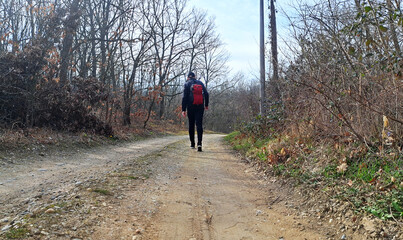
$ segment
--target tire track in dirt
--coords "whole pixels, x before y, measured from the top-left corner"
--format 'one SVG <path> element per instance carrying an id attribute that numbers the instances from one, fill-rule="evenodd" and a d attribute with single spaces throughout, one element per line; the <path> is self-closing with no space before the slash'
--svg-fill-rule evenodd
<path id="1" fill-rule="evenodd" d="M 133 159 L 161 150 L 168 145 L 185 139 L 188 136 L 171 136 L 167 137 L 157 138 L 111 146 L 103 146 L 77 152 L 75 149 L 62 154 L 55 153 L 47 157 L 39 157 L 34 160 L 30 160 L 20 159 L 21 164 L 12 164 L 0 169 L 0 218 L 11 217 L 26 210 L 31 199 L 36 198 L 55 198 L 60 194 L 67 191 L 88 180 L 102 178 L 108 173 L 123 167 Z"/>
<path id="2" fill-rule="evenodd" d="M 267 182 L 259 180 L 256 173 L 234 156 L 233 151 L 223 144 L 223 135 L 205 135 L 204 152 L 198 152 L 188 148 L 187 143 L 175 144 L 154 162 L 155 170 L 154 177 L 146 181 L 145 186 L 138 186 L 134 192 L 127 194 L 136 197 L 136 201 L 127 200 L 119 204 L 118 208 L 123 209 L 136 208 L 135 226 L 140 226 L 136 233 L 131 226 L 133 217 L 127 214 L 118 215 L 119 223 L 107 220 L 95 230 L 94 239 L 101 236 L 106 239 L 133 239 L 152 240 L 156 239 L 173 240 L 202 240 L 215 239 L 219 240 L 252 239 L 327 239 L 320 232 L 308 227 L 308 224 L 301 219 L 297 225 L 293 216 L 288 216 L 286 208 L 276 205 L 275 209 L 270 206 L 270 186 Z M 105 238 L 112 228 L 115 234 Z M 168 169 L 170 165 L 173 169 Z M 297 226 L 307 226 L 302 228 Z"/>

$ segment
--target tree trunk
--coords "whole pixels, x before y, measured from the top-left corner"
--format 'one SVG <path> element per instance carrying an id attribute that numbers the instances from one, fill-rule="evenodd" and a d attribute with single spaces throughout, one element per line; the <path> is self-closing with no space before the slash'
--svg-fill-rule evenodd
<path id="1" fill-rule="evenodd" d="M 125 98 L 124 101 L 123 118 L 123 125 L 127 126 L 131 125 L 131 120 L 130 115 L 131 111 L 130 102 L 129 100 Z"/>
<path id="2" fill-rule="evenodd" d="M 265 94 L 265 60 L 264 31 L 264 5 L 263 0 L 260 0 L 260 115 L 263 116 L 266 114 L 265 105 L 265 99 L 266 101 Z"/>
<path id="3" fill-rule="evenodd" d="M 273 74 L 271 84 L 273 93 L 273 97 L 275 101 L 279 101 L 281 96 L 280 94 L 279 85 L 278 61 L 277 39 L 276 15 L 276 12 L 274 4 L 274 0 L 270 0 L 270 19 L 271 41 L 271 50 L 272 56 Z"/>
<path id="4" fill-rule="evenodd" d="M 164 115 L 165 111 L 165 96 L 160 95 L 161 97 L 160 107 L 159 118 L 162 119 Z"/>
<path id="5" fill-rule="evenodd" d="M 154 106 L 155 100 L 153 99 L 148 109 L 147 117 L 145 121 L 144 122 L 143 128 L 145 129 L 149 120 L 150 119 L 153 106 Z"/>
<path id="6" fill-rule="evenodd" d="M 35 37 L 36 33 L 35 35 L 35 26 L 33 10 L 32 0 L 29 0 L 27 1 L 30 7 L 29 10 L 30 21 L 31 33 L 31 43 L 32 41 Z"/>
<path id="7" fill-rule="evenodd" d="M 18 17 L 14 12 L 15 6 L 15 0 L 11 1 L 9 8 L 9 16 L 11 19 L 12 38 L 12 53 L 15 54 L 18 50 L 18 30 L 19 26 Z"/>
<path id="8" fill-rule="evenodd" d="M 391 33 L 391 37 L 393 42 L 396 53 L 397 56 L 401 56 L 401 51 L 398 39 L 395 22 L 393 21 L 392 17 L 394 13 L 393 6 L 391 0 L 386 0 L 388 9 L 389 17 L 388 16 L 390 27 Z"/>
<path id="9" fill-rule="evenodd" d="M 108 25 L 110 6 L 111 2 L 107 1 L 105 6 L 104 6 L 100 32 L 100 37 L 101 41 L 100 43 L 101 57 L 100 76 L 102 83 L 106 83 L 106 66 L 107 46 L 106 41 L 108 38 Z"/>
<path id="10" fill-rule="evenodd" d="M 91 29 L 90 31 L 91 39 L 91 75 L 92 77 L 96 77 L 97 63 L 96 50 L 95 31 L 94 13 L 93 6 L 91 6 L 91 4 L 89 0 L 88 1 L 87 5 L 88 4 L 90 15 L 89 13 Z"/>
<path id="11" fill-rule="evenodd" d="M 79 8 L 80 0 L 73 0 L 70 7 L 69 15 L 65 22 L 65 36 L 63 40 L 63 46 L 61 52 L 61 56 L 60 54 L 61 60 L 59 77 L 60 79 L 60 84 L 63 86 L 67 84 L 68 82 L 67 76 L 68 74 L 68 69 L 70 65 L 71 61 L 71 51 L 73 43 L 73 37 L 76 30 L 78 24 L 79 14 Z"/>

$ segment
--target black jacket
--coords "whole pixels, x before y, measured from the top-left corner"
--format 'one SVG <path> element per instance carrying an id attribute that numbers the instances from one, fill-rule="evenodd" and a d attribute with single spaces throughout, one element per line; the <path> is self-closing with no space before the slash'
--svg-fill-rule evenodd
<path id="1" fill-rule="evenodd" d="M 192 102 L 190 89 L 193 84 L 197 84 L 202 85 L 203 91 L 203 98 L 204 106 L 207 107 L 208 107 L 209 103 L 209 95 L 207 90 L 204 84 L 200 81 L 193 78 L 189 79 L 184 85 L 184 89 L 182 101 L 182 111 L 186 111 L 186 109 L 193 105 L 193 102 Z"/>

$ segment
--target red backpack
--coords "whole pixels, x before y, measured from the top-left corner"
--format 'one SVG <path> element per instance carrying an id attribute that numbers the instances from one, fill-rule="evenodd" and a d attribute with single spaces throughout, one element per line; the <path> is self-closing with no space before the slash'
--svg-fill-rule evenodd
<path id="1" fill-rule="evenodd" d="M 202 85 L 198 84 L 193 84 L 192 86 L 191 84 L 191 89 L 190 89 L 193 96 L 193 104 L 195 105 L 199 105 L 203 104 L 203 89 Z"/>

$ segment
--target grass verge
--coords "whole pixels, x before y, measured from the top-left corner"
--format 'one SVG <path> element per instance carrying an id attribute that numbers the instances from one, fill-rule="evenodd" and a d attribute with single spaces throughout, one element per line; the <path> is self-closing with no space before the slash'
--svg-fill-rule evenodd
<path id="1" fill-rule="evenodd" d="M 383 220 L 403 221 L 403 155 L 392 148 L 375 151 L 355 142 L 344 143 L 328 142 L 316 142 L 312 139 L 295 138 L 285 135 L 273 135 L 267 138 L 257 138 L 251 135 L 237 131 L 230 134 L 225 137 L 232 147 L 254 162 L 263 165 L 271 174 L 281 177 L 295 180 L 295 184 L 305 184 L 329 193 L 331 198 L 339 199 L 351 203 L 356 213 L 369 213 Z"/>

